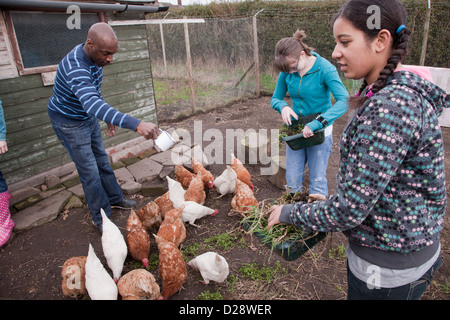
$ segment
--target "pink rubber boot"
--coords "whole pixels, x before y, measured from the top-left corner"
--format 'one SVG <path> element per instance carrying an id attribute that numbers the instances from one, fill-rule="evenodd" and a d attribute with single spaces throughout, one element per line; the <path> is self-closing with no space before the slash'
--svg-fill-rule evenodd
<path id="1" fill-rule="evenodd" d="M 9 207 L 9 201 L 11 197 L 9 191 L 5 191 L 7 192 L 0 193 L 0 246 L 3 246 L 9 239 L 11 235 L 13 229 L 15 225 L 14 221 L 11 218 Z"/>

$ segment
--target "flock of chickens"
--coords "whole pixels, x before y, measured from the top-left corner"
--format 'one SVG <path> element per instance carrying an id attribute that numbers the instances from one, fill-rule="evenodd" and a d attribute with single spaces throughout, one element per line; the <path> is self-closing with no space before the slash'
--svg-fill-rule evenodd
<path id="1" fill-rule="evenodd" d="M 231 205 L 233 210 L 242 214 L 258 204 L 253 192 L 254 187 L 251 181 L 251 175 L 241 162 L 232 153 L 232 162 L 217 179 L 200 163 L 192 158 L 192 173 L 180 164 L 175 167 L 175 180 L 168 177 L 168 191 L 135 212 L 131 210 L 126 226 L 126 236 L 124 237 L 118 227 L 102 212 L 103 224 L 102 243 L 103 253 L 113 277 L 106 270 L 89 243 L 88 256 L 72 257 L 65 262 L 62 269 L 62 290 L 64 295 L 76 298 L 87 293 L 92 300 L 117 300 L 120 294 L 121 300 L 146 300 L 167 299 L 180 290 L 187 278 L 187 265 L 199 271 L 206 285 L 211 281 L 224 282 L 229 274 L 228 264 L 224 257 L 214 252 L 206 252 L 185 263 L 179 248 L 186 238 L 185 222 L 195 226 L 195 221 L 205 216 L 218 214 L 218 210 L 205 207 L 206 191 L 214 187 L 221 197 L 229 193 L 234 193 Z M 161 288 L 152 274 L 148 271 L 150 248 L 150 235 L 157 228 L 157 234 L 153 233 L 158 247 L 159 255 L 159 264 L 158 269 L 161 280 Z M 134 259 L 141 262 L 145 268 L 135 269 L 122 275 L 123 266 L 128 254 Z"/>

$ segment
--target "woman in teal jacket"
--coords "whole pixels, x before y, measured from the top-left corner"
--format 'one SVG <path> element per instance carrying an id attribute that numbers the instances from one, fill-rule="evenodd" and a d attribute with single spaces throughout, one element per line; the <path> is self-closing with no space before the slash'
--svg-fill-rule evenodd
<path id="1" fill-rule="evenodd" d="M 325 140 L 322 144 L 298 150 L 293 150 L 286 144 L 286 169 L 287 191 L 293 194 L 301 191 L 302 187 L 306 163 L 308 163 L 310 181 L 309 194 L 315 197 L 328 196 L 328 190 L 326 172 L 332 145 L 332 123 L 347 111 L 348 103 L 348 92 L 342 83 L 335 67 L 328 61 L 319 55 L 302 41 L 306 36 L 304 31 L 297 30 L 292 37 L 282 39 L 276 44 L 274 68 L 280 72 L 275 90 L 271 99 L 271 106 L 281 114 L 284 123 L 290 125 L 292 119 L 318 113 L 317 118 L 306 124 L 302 132 L 304 137 L 308 138 L 314 135 L 314 131 L 325 127 Z M 292 100 L 292 106 L 289 106 L 285 99 L 287 92 Z M 330 92 L 337 102 L 332 106 Z"/>

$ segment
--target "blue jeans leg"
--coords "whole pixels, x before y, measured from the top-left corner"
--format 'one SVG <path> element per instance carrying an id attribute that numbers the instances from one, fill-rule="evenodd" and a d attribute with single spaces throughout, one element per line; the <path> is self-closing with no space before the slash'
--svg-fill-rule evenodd
<path id="1" fill-rule="evenodd" d="M 58 138 L 69 154 L 77 169 L 86 199 L 93 221 L 96 226 L 100 226 L 102 221 L 100 211 L 102 207 L 108 217 L 111 213 L 111 208 L 110 203 L 120 202 L 123 198 L 123 194 L 121 189 L 117 182 L 115 175 L 109 163 L 107 155 L 101 137 L 100 125 L 96 119 L 94 118 L 75 124 L 65 124 L 57 123 L 52 121 L 53 128 Z"/>
<path id="2" fill-rule="evenodd" d="M 400 287 L 392 288 L 368 288 L 367 283 L 360 280 L 352 274 L 347 263 L 348 289 L 348 300 L 419 300 L 420 298 L 431 283 L 437 271 L 442 264 L 442 259 L 440 255 L 439 257 L 430 269 L 418 280 Z"/>
<path id="3" fill-rule="evenodd" d="M 328 190 L 326 174 L 327 170 L 329 157 L 331 153 L 332 147 L 332 135 L 327 136 L 322 144 L 308 148 L 306 149 L 307 155 L 307 159 L 309 170 L 310 183 L 309 190 L 309 194 L 321 194 L 327 196 L 328 194 Z"/>
<path id="4" fill-rule="evenodd" d="M 332 141 L 332 135 L 328 135 L 322 144 L 303 149 L 293 150 L 286 144 L 286 172 L 287 190 L 292 193 L 301 192 L 305 171 L 306 163 L 308 163 L 310 181 L 309 194 L 319 194 L 328 195 L 328 191 L 326 175 L 329 157 L 331 153 Z"/>
<path id="5" fill-rule="evenodd" d="M 1 171 L 0 172 L 0 193 L 2 193 L 8 190 L 8 187 L 6 182 Z"/>
<path id="6" fill-rule="evenodd" d="M 305 149 L 293 150 L 286 143 L 286 179 L 287 185 L 286 187 L 288 192 L 295 193 L 302 191 L 302 187 L 304 176 L 306 161 L 306 153 Z"/>

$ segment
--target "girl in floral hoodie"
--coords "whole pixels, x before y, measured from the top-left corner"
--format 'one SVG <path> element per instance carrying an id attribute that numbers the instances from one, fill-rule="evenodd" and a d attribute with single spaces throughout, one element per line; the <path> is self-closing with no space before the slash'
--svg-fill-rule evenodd
<path id="1" fill-rule="evenodd" d="M 450 107 L 450 99 L 444 91 L 429 81 L 412 72 L 403 69 L 401 62 L 406 52 L 410 31 L 406 26 L 406 11 L 398 0 L 351 0 L 342 7 L 335 18 L 333 28 L 336 45 L 333 55 L 347 78 L 365 80 L 356 97 L 350 99 L 350 108 L 355 112 L 342 134 L 340 145 L 340 164 L 337 177 L 336 193 L 325 200 L 308 204 L 304 203 L 274 207 L 269 219 L 269 228 L 278 223 L 292 224 L 303 230 L 327 232 L 342 231 L 348 237 L 349 245 L 346 252 L 348 259 L 348 299 L 419 299 L 441 264 L 440 241 L 447 201 L 444 172 L 444 157 L 443 140 L 438 118 L 444 107 Z M 371 16 L 370 6 L 377 6 L 379 17 Z M 379 28 L 368 23 L 372 18 L 379 19 Z"/>

